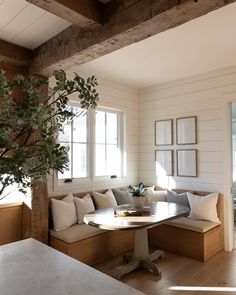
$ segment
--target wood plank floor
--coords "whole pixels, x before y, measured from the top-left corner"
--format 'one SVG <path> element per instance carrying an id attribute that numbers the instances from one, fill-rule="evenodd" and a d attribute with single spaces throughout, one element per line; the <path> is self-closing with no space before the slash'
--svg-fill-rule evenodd
<path id="1" fill-rule="evenodd" d="M 205 263 L 197 261 L 170 253 L 166 253 L 165 258 L 158 260 L 159 267 L 162 273 L 161 277 L 152 275 L 144 270 L 137 270 L 132 273 L 125 276 L 121 279 L 121 281 L 143 292 L 148 295 L 179 295 L 216 294 L 223 295 L 236 294 L 236 250 L 229 252 L 222 251 Z M 114 268 L 122 263 L 122 257 L 120 256 L 96 266 L 97 269 L 111 276 Z M 197 290 L 185 291 L 182 290 L 178 291 L 168 289 L 173 286 L 184 287 L 182 286 L 201 287 L 217 287 L 217 290 L 195 291 Z M 228 290 L 221 291 L 223 287 L 232 287 Z"/>

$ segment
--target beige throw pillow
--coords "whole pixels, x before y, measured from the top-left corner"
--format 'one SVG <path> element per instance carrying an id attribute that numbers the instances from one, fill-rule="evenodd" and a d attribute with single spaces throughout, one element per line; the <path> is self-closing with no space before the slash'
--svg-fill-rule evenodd
<path id="1" fill-rule="evenodd" d="M 83 224 L 84 222 L 84 216 L 88 213 L 89 213 L 96 210 L 95 209 L 93 201 L 90 195 L 91 194 L 87 194 L 82 198 L 74 198 L 76 206 L 77 212 L 78 224 Z"/>
<path id="2" fill-rule="evenodd" d="M 109 189 L 105 194 L 102 194 L 97 192 L 93 192 L 94 199 L 96 206 L 97 209 L 102 209 L 109 208 L 117 206 L 117 203 L 113 193 L 112 190 Z"/>
<path id="3" fill-rule="evenodd" d="M 188 192 L 187 195 L 191 210 L 190 213 L 189 217 L 193 219 L 204 220 L 213 222 L 217 223 L 221 223 L 218 217 L 216 204 L 217 206 L 218 193 L 213 193 L 206 196 L 193 195 L 193 194 Z"/>
<path id="4" fill-rule="evenodd" d="M 74 199 L 72 194 L 68 194 L 64 199 L 60 200 L 54 199 L 52 198 L 51 200 L 52 214 L 54 229 L 56 231 L 67 229 L 69 227 L 77 223 L 77 217 L 75 204 Z"/>

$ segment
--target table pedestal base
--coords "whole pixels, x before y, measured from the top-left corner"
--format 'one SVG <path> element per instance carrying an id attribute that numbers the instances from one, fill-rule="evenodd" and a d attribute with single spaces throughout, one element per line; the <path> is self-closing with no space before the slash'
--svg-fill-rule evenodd
<path id="1" fill-rule="evenodd" d="M 135 235 L 134 254 L 132 255 L 124 255 L 123 258 L 126 263 L 127 261 L 127 264 L 118 267 L 114 270 L 113 275 L 115 278 L 119 279 L 124 275 L 129 273 L 136 269 L 141 267 L 146 269 L 151 272 L 155 275 L 160 275 L 160 272 L 157 266 L 154 262 L 156 260 L 161 257 L 164 257 L 164 251 L 160 250 L 157 250 L 150 255 L 149 253 L 148 240 L 148 236 L 147 229 L 143 228 L 145 229 L 140 229 L 135 231 Z"/>

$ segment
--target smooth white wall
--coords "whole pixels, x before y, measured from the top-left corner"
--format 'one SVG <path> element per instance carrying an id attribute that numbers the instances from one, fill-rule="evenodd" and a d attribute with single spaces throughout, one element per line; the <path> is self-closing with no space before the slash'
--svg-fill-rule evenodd
<path id="1" fill-rule="evenodd" d="M 82 181 L 79 184 L 71 183 L 58 187 L 53 176 L 50 176 L 48 182 L 48 190 L 50 196 L 72 192 L 81 192 L 114 187 L 117 187 L 133 183 L 137 183 L 138 179 L 138 104 L 137 90 L 121 85 L 107 81 L 98 78 L 99 85 L 97 89 L 99 94 L 99 106 L 120 110 L 124 112 L 125 126 L 125 143 L 126 169 L 126 178 L 112 180 Z M 76 102 L 76 96 L 73 96 L 69 99 Z M 72 78 L 72 76 L 69 72 L 68 77 Z M 53 85 L 53 81 L 49 82 Z"/>

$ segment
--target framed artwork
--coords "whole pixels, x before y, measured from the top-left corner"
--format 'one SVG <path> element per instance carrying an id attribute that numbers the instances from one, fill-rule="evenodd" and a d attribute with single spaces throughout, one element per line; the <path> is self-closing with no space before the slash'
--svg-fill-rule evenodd
<path id="1" fill-rule="evenodd" d="M 195 144 L 197 143 L 197 119 L 196 115 L 191 117 L 177 118 L 176 121 L 176 142 L 178 145 Z"/>
<path id="2" fill-rule="evenodd" d="M 172 176 L 173 174 L 173 150 L 156 150 L 155 153 L 155 157 L 156 175 L 159 176 Z"/>
<path id="3" fill-rule="evenodd" d="M 195 149 L 180 149 L 176 151 L 177 155 L 176 154 L 177 164 L 177 176 L 190 177 L 197 177 L 197 150 Z"/>
<path id="4" fill-rule="evenodd" d="M 163 120 L 155 121 L 155 144 L 156 146 L 163 145 L 172 145 L 173 143 L 173 120 L 171 119 L 167 119 L 169 120 Z"/>

